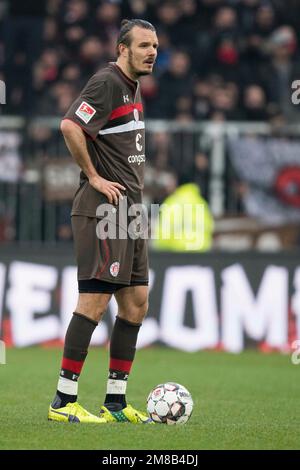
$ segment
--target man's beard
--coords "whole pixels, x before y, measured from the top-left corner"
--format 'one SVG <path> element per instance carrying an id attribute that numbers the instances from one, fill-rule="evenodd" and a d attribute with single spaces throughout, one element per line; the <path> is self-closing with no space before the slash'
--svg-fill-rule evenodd
<path id="1" fill-rule="evenodd" d="M 128 64 L 131 74 L 137 77 L 138 79 L 138 77 L 146 75 L 151 74 L 152 71 L 141 71 L 135 68 L 133 64 L 133 54 L 131 50 L 129 48 L 128 60 Z"/>

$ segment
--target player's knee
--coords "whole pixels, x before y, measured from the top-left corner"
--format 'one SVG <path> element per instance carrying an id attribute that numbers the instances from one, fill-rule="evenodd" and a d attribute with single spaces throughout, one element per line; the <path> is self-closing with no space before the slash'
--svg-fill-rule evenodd
<path id="1" fill-rule="evenodd" d="M 119 311 L 118 316 L 124 319 L 134 323 L 142 323 L 142 322 L 146 315 L 148 310 L 148 300 L 144 300 L 143 302 L 133 303 L 129 305 L 126 306 L 126 308 L 121 308 Z"/>
<path id="2" fill-rule="evenodd" d="M 141 312 L 144 317 L 146 316 L 148 311 L 149 305 L 148 298 L 147 301 L 146 299 L 141 307 Z"/>
<path id="3" fill-rule="evenodd" d="M 99 308 L 93 311 L 90 311 L 89 314 L 90 318 L 97 322 L 100 322 L 102 318 L 106 312 L 106 309 L 99 309 Z"/>
<path id="4" fill-rule="evenodd" d="M 95 321 L 98 322 L 101 320 L 107 309 L 108 302 L 102 300 L 105 299 L 98 299 L 98 295 L 88 294 L 80 294 L 76 310 L 79 313 L 81 313 Z"/>
<path id="5" fill-rule="evenodd" d="M 136 321 L 140 322 L 144 319 L 147 314 L 148 310 L 148 299 L 145 299 L 134 306 L 132 314 L 139 320 Z"/>
<path id="6" fill-rule="evenodd" d="M 89 307 L 91 308 L 77 309 L 76 311 L 86 316 L 94 321 L 99 322 L 102 318 L 104 315 L 107 309 L 93 308 Z"/>

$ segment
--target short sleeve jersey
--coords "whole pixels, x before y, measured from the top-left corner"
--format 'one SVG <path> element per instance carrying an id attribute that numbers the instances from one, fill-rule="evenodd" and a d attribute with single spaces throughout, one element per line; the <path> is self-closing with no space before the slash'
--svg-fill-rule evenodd
<path id="1" fill-rule="evenodd" d="M 130 203 L 141 203 L 144 180 L 145 154 L 145 129 L 139 82 L 129 79 L 115 63 L 110 63 L 107 67 L 101 70 L 91 77 L 79 96 L 71 106 L 64 118 L 73 121 L 81 127 L 87 136 L 87 148 L 93 164 L 98 174 L 108 180 L 120 183 L 126 187 L 126 195 Z M 80 187 L 76 194 L 73 202 L 72 215 L 84 215 L 95 217 L 97 207 L 103 200 L 103 196 L 88 184 L 87 176 L 81 171 L 80 182 Z"/>

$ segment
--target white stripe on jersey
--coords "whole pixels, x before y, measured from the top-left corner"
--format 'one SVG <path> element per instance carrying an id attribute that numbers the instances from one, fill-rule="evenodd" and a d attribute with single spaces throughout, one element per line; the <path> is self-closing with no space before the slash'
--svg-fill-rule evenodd
<path id="1" fill-rule="evenodd" d="M 125 124 L 105 129 L 99 131 L 99 134 L 102 135 L 108 134 L 119 133 L 127 132 L 145 128 L 145 124 L 144 121 L 137 121 L 133 120 Z"/>

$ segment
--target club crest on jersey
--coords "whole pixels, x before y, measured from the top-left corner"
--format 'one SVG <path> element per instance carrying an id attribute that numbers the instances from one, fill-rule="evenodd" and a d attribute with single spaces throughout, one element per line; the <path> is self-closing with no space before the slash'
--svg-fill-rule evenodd
<path id="1" fill-rule="evenodd" d="M 78 108 L 75 113 L 81 120 L 87 124 L 92 118 L 96 112 L 96 110 L 90 105 L 84 101 L 83 101 Z"/>
<path id="2" fill-rule="evenodd" d="M 119 272 L 120 264 L 119 262 L 115 262 L 111 264 L 110 269 L 110 274 L 114 277 L 116 277 L 117 276 Z"/>

